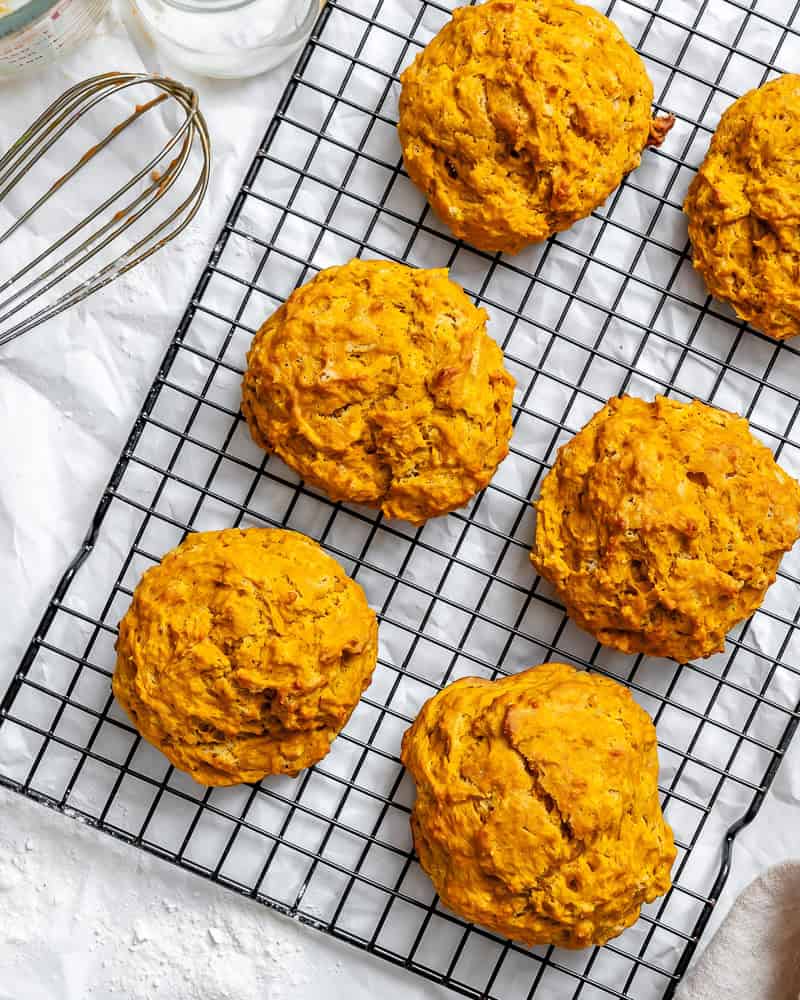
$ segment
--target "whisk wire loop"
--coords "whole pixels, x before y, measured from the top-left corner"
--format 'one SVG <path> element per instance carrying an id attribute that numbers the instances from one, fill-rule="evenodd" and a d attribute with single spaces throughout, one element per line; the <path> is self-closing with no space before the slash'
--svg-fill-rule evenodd
<path id="1" fill-rule="evenodd" d="M 0 158 L 0 204 L 10 195 L 66 132 L 110 98 L 134 86 L 149 85 L 159 91 L 155 97 L 134 106 L 133 111 L 115 125 L 62 174 L 0 234 L 0 247 L 26 224 L 93 159 L 138 120 L 153 109 L 169 100 L 181 110 L 181 120 L 157 153 L 89 213 L 0 283 L 0 293 L 11 292 L 0 300 L 0 347 L 91 295 L 163 248 L 189 225 L 199 209 L 208 188 L 211 155 L 210 136 L 194 90 L 163 76 L 133 73 L 105 73 L 73 86 L 44 111 Z M 199 161 L 197 176 L 188 194 L 153 228 L 92 274 L 34 312 L 23 316 L 23 311 L 51 292 L 117 241 L 171 192 L 196 150 Z M 147 186 L 82 239 L 80 244 L 66 251 L 67 244 L 90 227 L 144 180 Z M 37 268 L 62 249 L 66 252 L 40 272 Z M 172 158 L 162 170 L 157 169 L 170 154 Z"/>

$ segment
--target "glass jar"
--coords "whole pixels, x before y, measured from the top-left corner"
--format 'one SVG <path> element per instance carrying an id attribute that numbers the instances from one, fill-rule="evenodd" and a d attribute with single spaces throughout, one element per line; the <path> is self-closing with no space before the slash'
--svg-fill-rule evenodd
<path id="1" fill-rule="evenodd" d="M 0 80 L 11 77 L 28 70 L 39 69 L 88 37 L 108 8 L 110 0 L 0 0 Z"/>
<path id="2" fill-rule="evenodd" d="M 218 78 L 243 78 L 264 72 L 297 55 L 307 40 L 325 0 L 130 0 L 146 32 L 157 46 L 175 63 L 196 73 Z"/>

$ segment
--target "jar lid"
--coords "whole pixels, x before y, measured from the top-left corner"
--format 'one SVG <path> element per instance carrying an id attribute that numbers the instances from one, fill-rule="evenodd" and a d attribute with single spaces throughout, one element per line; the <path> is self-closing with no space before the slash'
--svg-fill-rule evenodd
<path id="1" fill-rule="evenodd" d="M 226 12 L 251 5 L 252 0 L 164 0 L 168 5 L 183 11 L 193 13 L 210 14 Z"/>
<path id="2" fill-rule="evenodd" d="M 4 15 L 0 15 L 0 38 L 12 34 L 28 26 L 34 21 L 56 5 L 57 0 L 28 0 L 21 6 Z"/>

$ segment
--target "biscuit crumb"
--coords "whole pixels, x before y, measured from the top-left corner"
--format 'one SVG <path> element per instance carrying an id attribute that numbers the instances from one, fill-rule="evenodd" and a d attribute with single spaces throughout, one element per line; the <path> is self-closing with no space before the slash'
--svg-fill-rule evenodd
<path id="1" fill-rule="evenodd" d="M 669 132 L 673 127 L 676 121 L 674 114 L 664 115 L 652 119 L 650 125 L 650 129 L 647 141 L 647 147 L 660 147 Z"/>

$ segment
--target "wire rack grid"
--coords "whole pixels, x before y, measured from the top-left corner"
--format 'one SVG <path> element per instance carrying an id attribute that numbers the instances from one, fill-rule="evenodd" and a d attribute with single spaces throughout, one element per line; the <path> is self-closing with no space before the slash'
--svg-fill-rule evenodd
<path id="1" fill-rule="evenodd" d="M 559 447 L 614 393 L 700 398 L 744 413 L 790 472 L 800 473 L 800 354 L 747 328 L 709 298 L 691 268 L 680 202 L 722 109 L 748 87 L 800 64 L 799 6 L 776 0 L 614 0 L 604 8 L 642 53 L 655 84 L 658 108 L 676 114 L 676 125 L 663 149 L 651 152 L 602 209 L 567 232 L 514 258 L 484 255 L 452 240 L 403 173 L 395 129 L 399 72 L 447 19 L 455 3 L 418 0 L 330 0 L 273 119 L 102 499 L 87 540 L 58 587 L 0 708 L 0 782 L 468 996 L 508 1000 L 615 997 L 668 998 L 685 970 L 726 877 L 735 833 L 756 814 L 797 725 L 800 696 L 800 558 L 789 555 L 761 610 L 729 637 L 725 652 L 686 667 L 605 650 L 574 627 L 527 559 L 534 529 L 531 502 Z M 555 657 L 626 682 L 658 724 L 663 804 L 680 848 L 671 893 L 645 909 L 639 922 L 604 948 L 579 953 L 524 948 L 465 923 L 441 907 L 413 855 L 408 824 L 413 789 L 398 760 L 399 738 L 426 697 L 459 675 L 494 677 Z M 239 412 L 239 382 L 253 331 L 289 292 L 321 268 L 356 255 L 386 257 L 422 266 L 446 266 L 486 310 L 517 382 L 512 450 L 491 485 L 468 508 L 416 530 L 362 508 L 331 503 L 252 445 Z M 273 778 L 253 786 L 210 790 L 195 784 L 139 739 L 110 695 L 116 627 L 141 573 L 189 531 L 233 525 L 291 526 L 318 539 L 363 585 L 381 620 L 380 657 L 374 681 L 327 758 L 297 779 Z"/>

